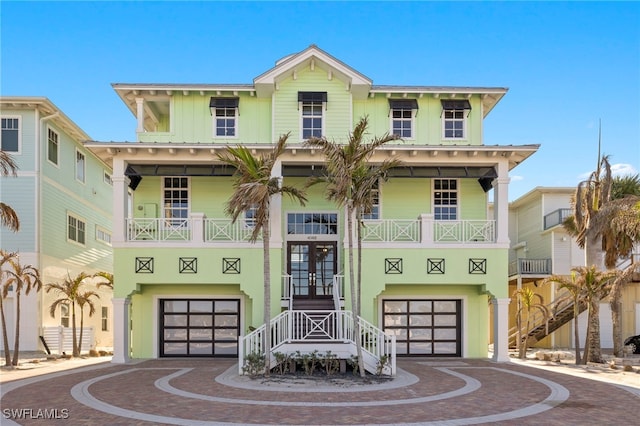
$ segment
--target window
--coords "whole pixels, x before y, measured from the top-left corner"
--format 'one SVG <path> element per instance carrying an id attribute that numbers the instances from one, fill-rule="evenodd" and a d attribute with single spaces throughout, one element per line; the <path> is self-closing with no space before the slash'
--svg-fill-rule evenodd
<path id="1" fill-rule="evenodd" d="M 109 185 L 113 185 L 112 178 L 111 174 L 105 171 L 103 175 L 103 179 L 104 183 L 108 184 Z"/>
<path id="2" fill-rule="evenodd" d="M 166 222 L 171 226 L 182 226 L 189 217 L 189 178 L 185 177 L 164 177 L 163 202 L 163 208 L 164 218 L 171 219 Z"/>
<path id="3" fill-rule="evenodd" d="M 287 213 L 287 233 L 291 235 L 293 234 L 306 235 L 336 235 L 338 230 L 338 216 L 334 213 Z"/>
<path id="4" fill-rule="evenodd" d="M 468 100 L 463 100 L 459 101 L 455 100 L 442 100 L 443 136 L 446 139 L 464 139 L 466 136 L 466 118 L 471 108 L 470 104 Z"/>
<path id="5" fill-rule="evenodd" d="M 327 92 L 299 92 L 298 95 L 299 108 L 301 109 L 302 119 L 302 128 L 301 132 L 303 141 L 313 137 L 321 137 L 323 133 L 323 110 L 327 101 Z"/>
<path id="6" fill-rule="evenodd" d="M 61 310 L 60 325 L 63 327 L 69 327 L 69 305 L 64 303 L 60 305 Z"/>
<path id="7" fill-rule="evenodd" d="M 19 118 L 1 118 L 1 134 L 0 147 L 2 151 L 9 152 L 20 152 L 20 122 Z"/>
<path id="8" fill-rule="evenodd" d="M 76 179 L 81 182 L 85 183 L 85 155 L 79 151 L 76 151 Z"/>
<path id="9" fill-rule="evenodd" d="M 111 233 L 107 230 L 101 227 L 97 226 L 96 227 L 96 240 L 103 243 L 110 245 L 111 245 Z"/>
<path id="10" fill-rule="evenodd" d="M 58 165 L 58 151 L 59 147 L 58 138 L 58 133 L 51 129 L 48 129 L 48 146 L 47 144 L 48 152 L 48 159 L 52 164 Z"/>
<path id="11" fill-rule="evenodd" d="M 108 307 L 101 307 L 101 330 L 104 331 L 109 331 L 108 323 L 109 323 L 108 311 Z"/>
<path id="12" fill-rule="evenodd" d="M 458 216 L 458 200 L 457 179 L 434 179 L 434 220 L 457 220 Z"/>
<path id="13" fill-rule="evenodd" d="M 210 103 L 211 112 L 214 117 L 215 137 L 237 137 L 237 126 L 239 98 L 211 98 Z"/>
<path id="14" fill-rule="evenodd" d="M 375 220 L 380 219 L 380 199 L 379 180 L 371 191 L 371 211 L 362 214 L 362 219 L 369 220 Z"/>
<path id="15" fill-rule="evenodd" d="M 86 223 L 78 217 L 68 214 L 68 221 L 67 219 L 68 227 L 68 240 L 74 241 L 80 244 L 85 244 L 85 233 Z"/>
<path id="16" fill-rule="evenodd" d="M 405 139 L 410 139 L 414 138 L 413 130 L 414 126 L 413 121 L 418 108 L 417 100 L 399 100 L 389 99 L 391 122 L 391 133 Z"/>

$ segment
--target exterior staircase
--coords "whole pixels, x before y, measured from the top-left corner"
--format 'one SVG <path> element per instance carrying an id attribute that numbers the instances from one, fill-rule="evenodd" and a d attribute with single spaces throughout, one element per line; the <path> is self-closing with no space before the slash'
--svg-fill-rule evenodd
<path id="1" fill-rule="evenodd" d="M 532 316 L 530 320 L 530 329 L 525 333 L 529 336 L 528 345 L 534 344 L 549 335 L 574 319 L 574 301 L 568 298 L 564 297 L 556 301 L 546 305 L 552 316 L 546 321 L 541 313 L 537 310 Z M 518 335 L 517 325 L 509 330 L 509 343 L 510 347 L 518 347 L 517 337 Z M 578 313 L 583 313 L 587 308 L 586 302 L 580 302 L 578 308 Z"/>

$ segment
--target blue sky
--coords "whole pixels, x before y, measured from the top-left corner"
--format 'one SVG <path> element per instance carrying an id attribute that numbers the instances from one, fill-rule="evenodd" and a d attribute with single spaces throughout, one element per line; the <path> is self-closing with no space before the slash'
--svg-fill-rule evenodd
<path id="1" fill-rule="evenodd" d="M 602 146 L 618 173 L 635 174 L 640 170 L 640 2 L 184 2 L 15 2 L 1 1 L 0 94 L 4 96 L 46 96 L 96 141 L 135 141 L 135 119 L 111 88 L 112 83 L 251 83 L 253 78 L 272 67 L 277 59 L 315 44 L 372 79 L 375 84 L 509 87 L 509 92 L 485 120 L 485 145 L 542 144 L 539 151 L 511 172 L 510 197 L 511 201 L 537 186 L 574 186 L 596 167 L 599 119 L 602 123 Z"/>

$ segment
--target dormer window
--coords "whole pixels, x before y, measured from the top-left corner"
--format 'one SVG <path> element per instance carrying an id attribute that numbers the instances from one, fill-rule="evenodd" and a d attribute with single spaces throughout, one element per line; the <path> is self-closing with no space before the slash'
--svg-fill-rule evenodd
<path id="1" fill-rule="evenodd" d="M 299 109 L 301 112 L 301 131 L 302 139 L 305 140 L 315 137 L 320 138 L 324 132 L 323 131 L 323 112 L 326 108 L 327 100 L 327 92 L 298 92 L 298 97 Z"/>
<path id="2" fill-rule="evenodd" d="M 220 97 L 218 98 L 212 97 L 210 101 L 210 106 L 211 114 L 214 118 L 214 137 L 237 137 L 238 108 L 239 102 L 239 98 L 235 97 Z"/>
<path id="3" fill-rule="evenodd" d="M 405 139 L 414 139 L 414 117 L 416 116 L 418 108 L 417 100 L 414 99 L 410 100 L 389 99 L 391 123 L 391 133 Z"/>
<path id="4" fill-rule="evenodd" d="M 466 119 L 471 109 L 471 106 L 469 100 L 442 100 L 443 137 L 445 139 L 465 139 L 467 134 L 466 129 Z"/>

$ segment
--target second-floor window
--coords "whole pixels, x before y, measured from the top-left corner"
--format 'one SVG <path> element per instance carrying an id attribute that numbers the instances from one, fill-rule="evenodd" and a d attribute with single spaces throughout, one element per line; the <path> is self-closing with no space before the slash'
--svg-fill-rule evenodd
<path id="1" fill-rule="evenodd" d="M 163 188 L 163 210 L 164 218 L 168 219 L 167 223 L 172 226 L 181 226 L 189 216 L 189 177 L 165 177 Z"/>
<path id="2" fill-rule="evenodd" d="M 58 133 L 51 129 L 48 129 L 48 135 L 47 156 L 48 160 L 53 164 L 58 165 L 58 157 L 59 145 L 58 140 L 59 138 Z"/>
<path id="3" fill-rule="evenodd" d="M 315 137 L 320 138 L 323 134 L 323 114 L 327 101 L 327 92 L 298 92 L 298 101 L 301 114 L 301 131 L 302 139 L 305 140 Z"/>
<path id="4" fill-rule="evenodd" d="M 446 139 L 463 139 L 467 138 L 466 119 L 471 109 L 470 104 L 468 100 L 442 100 L 443 137 Z"/>
<path id="5" fill-rule="evenodd" d="M 458 220 L 458 181 L 455 179 L 434 179 L 433 194 L 434 218 L 436 220 Z"/>
<path id="6" fill-rule="evenodd" d="M 76 179 L 81 182 L 85 183 L 85 155 L 79 151 L 76 151 Z"/>
<path id="7" fill-rule="evenodd" d="M 239 98 L 211 98 L 210 103 L 210 107 L 212 115 L 214 118 L 214 137 L 237 137 L 238 110 L 239 102 Z"/>
<path id="8" fill-rule="evenodd" d="M 101 330 L 104 331 L 108 331 L 109 329 L 108 325 L 109 325 L 108 307 L 101 307 Z"/>
<path id="9" fill-rule="evenodd" d="M 86 240 L 86 225 L 85 221 L 74 215 L 68 213 L 67 217 L 68 231 L 68 240 L 76 242 L 80 244 L 84 245 Z"/>
<path id="10" fill-rule="evenodd" d="M 20 152 L 20 122 L 19 118 L 8 118 L 1 118 L 1 124 L 0 147 L 2 151 L 15 153 Z"/>
<path id="11" fill-rule="evenodd" d="M 391 123 L 391 133 L 405 139 L 412 139 L 415 137 L 414 132 L 414 118 L 417 112 L 418 107 L 416 99 L 410 100 L 389 99 Z"/>

